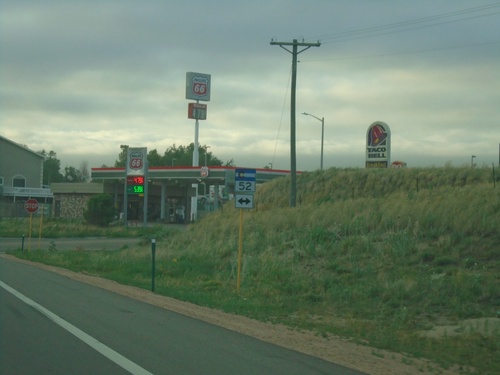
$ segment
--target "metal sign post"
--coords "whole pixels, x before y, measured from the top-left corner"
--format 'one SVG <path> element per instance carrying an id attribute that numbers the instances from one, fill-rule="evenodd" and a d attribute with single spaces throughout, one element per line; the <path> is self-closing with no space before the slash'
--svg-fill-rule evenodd
<path id="1" fill-rule="evenodd" d="M 237 275 L 237 290 L 239 293 L 241 282 L 242 259 L 243 235 L 243 209 L 240 209 L 239 230 L 238 252 L 238 256 Z"/>
<path id="2" fill-rule="evenodd" d="M 147 213 L 148 190 L 148 170 L 147 151 L 147 147 L 127 147 L 126 172 L 126 179 L 125 184 L 127 185 L 126 194 L 136 194 L 143 195 L 144 198 L 143 203 L 143 226 L 147 227 L 147 219 L 148 211 Z M 124 217 L 126 223 L 128 218 Z"/>
<path id="3" fill-rule="evenodd" d="M 196 100 L 196 103 L 188 103 L 188 118 L 195 119 L 195 134 L 192 166 L 199 166 L 199 153 L 198 149 L 199 127 L 199 120 L 206 120 L 206 104 L 200 104 L 199 101 L 210 101 L 211 81 L 211 75 L 202 73 L 190 72 L 186 72 L 186 99 Z M 195 190 L 195 196 L 191 198 L 191 221 L 196 221 L 197 217 L 198 184 L 193 184 L 192 186 Z"/>
<path id="4" fill-rule="evenodd" d="M 28 251 L 30 251 L 31 244 L 32 228 L 33 213 L 37 212 L 39 208 L 39 204 L 37 200 L 32 198 L 27 200 L 24 204 L 24 206 L 25 210 L 29 213 L 30 217 L 29 222 L 29 234 Z"/>
<path id="5" fill-rule="evenodd" d="M 237 290 L 239 293 L 241 282 L 242 257 L 243 237 L 243 209 L 250 209 L 254 207 L 254 196 L 256 184 L 256 169 L 235 169 L 235 207 L 240 209 L 239 235 L 238 250 L 238 259 L 237 282 Z"/>

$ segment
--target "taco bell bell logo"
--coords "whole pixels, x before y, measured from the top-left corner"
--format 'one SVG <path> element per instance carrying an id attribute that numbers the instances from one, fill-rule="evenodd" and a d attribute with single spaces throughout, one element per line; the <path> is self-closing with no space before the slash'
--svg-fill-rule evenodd
<path id="1" fill-rule="evenodd" d="M 387 168 L 390 164 L 390 149 L 391 145 L 390 143 L 391 135 L 389 126 L 385 122 L 378 121 L 371 124 L 367 131 L 366 142 L 366 168 Z"/>

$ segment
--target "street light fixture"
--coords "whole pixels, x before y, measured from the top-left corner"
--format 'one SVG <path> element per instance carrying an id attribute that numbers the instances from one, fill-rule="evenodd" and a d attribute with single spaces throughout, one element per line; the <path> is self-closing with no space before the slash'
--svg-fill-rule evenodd
<path id="1" fill-rule="evenodd" d="M 207 166 L 207 149 L 211 147 L 206 145 L 204 146 L 205 152 L 205 166 Z"/>
<path id="2" fill-rule="evenodd" d="M 310 116 L 316 119 L 322 123 L 321 143 L 321 153 L 320 170 L 323 170 L 323 159 L 324 141 L 324 117 L 320 118 L 316 116 L 306 112 L 304 112 L 301 114 Z"/>

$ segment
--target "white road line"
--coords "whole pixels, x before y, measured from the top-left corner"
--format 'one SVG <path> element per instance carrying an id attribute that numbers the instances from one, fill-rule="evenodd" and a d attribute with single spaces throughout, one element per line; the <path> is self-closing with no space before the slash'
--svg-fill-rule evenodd
<path id="1" fill-rule="evenodd" d="M 37 303 L 22 294 L 6 284 L 0 281 L 0 286 L 18 298 L 25 303 L 39 311 L 57 324 L 106 357 L 132 374 L 137 375 L 154 375 L 136 364 L 84 332 Z"/>

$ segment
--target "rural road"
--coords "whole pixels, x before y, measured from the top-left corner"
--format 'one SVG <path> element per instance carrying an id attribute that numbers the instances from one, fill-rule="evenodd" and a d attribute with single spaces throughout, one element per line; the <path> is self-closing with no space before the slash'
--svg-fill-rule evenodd
<path id="1" fill-rule="evenodd" d="M 24 240 L 24 250 L 46 250 L 50 249 L 59 250 L 117 250 L 126 246 L 128 247 L 139 244 L 142 239 L 136 238 L 104 238 L 96 237 L 74 238 L 31 238 L 31 242 L 27 236 Z M 11 238 L 0 237 L 0 252 L 4 252 L 8 250 L 22 249 L 23 242 L 22 238 Z"/>
<path id="2" fill-rule="evenodd" d="M 131 374 L 143 375 L 156 374 L 251 375 L 255 374 L 292 375 L 314 374 L 362 375 L 362 373 L 302 353 L 265 342 L 261 340 L 88 284 L 21 262 L 0 256 L 0 373 L 11 374 Z"/>

